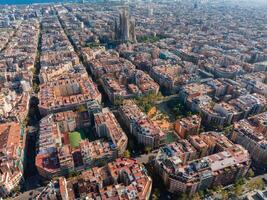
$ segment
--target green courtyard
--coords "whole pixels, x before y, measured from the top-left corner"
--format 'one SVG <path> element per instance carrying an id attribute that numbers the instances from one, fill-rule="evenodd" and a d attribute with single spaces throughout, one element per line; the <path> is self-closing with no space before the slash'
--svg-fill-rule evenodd
<path id="1" fill-rule="evenodd" d="M 72 148 L 75 148 L 79 146 L 80 142 L 86 138 L 85 135 L 84 131 L 79 130 L 79 131 L 70 132 L 69 135 L 69 141 Z"/>

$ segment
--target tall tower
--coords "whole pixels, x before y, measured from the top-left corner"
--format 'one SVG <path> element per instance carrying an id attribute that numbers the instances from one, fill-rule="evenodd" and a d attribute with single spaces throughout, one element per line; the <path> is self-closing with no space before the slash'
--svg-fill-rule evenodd
<path id="1" fill-rule="evenodd" d="M 135 20 L 131 19 L 130 21 L 129 16 L 127 9 L 125 8 L 120 12 L 119 19 L 119 26 L 116 19 L 115 22 L 115 29 L 114 27 L 115 35 L 115 39 L 120 41 L 121 42 L 127 42 L 131 41 L 132 42 L 136 42 L 135 27 Z"/>
<path id="2" fill-rule="evenodd" d="M 153 15 L 153 9 L 151 4 L 151 0 L 149 0 L 149 2 L 147 4 L 147 11 L 148 17 L 154 16 Z"/>
<path id="3" fill-rule="evenodd" d="M 195 0 L 194 5 L 194 9 L 197 9 L 198 7 L 198 2 L 199 1 Z"/>
<path id="4" fill-rule="evenodd" d="M 118 25 L 117 19 L 115 19 L 115 25 L 114 29 L 115 35 L 115 40 L 118 40 L 120 36 L 120 31 Z"/>
<path id="5" fill-rule="evenodd" d="M 123 42 L 127 42 L 129 39 L 129 18 L 127 10 L 124 8 L 123 10 L 121 20 L 122 18 L 122 23 L 120 24 L 122 32 L 122 38 Z"/>
<path id="6" fill-rule="evenodd" d="M 135 28 L 135 20 L 133 19 L 131 19 L 130 24 L 130 40 L 135 43 L 137 42 Z"/>
<path id="7" fill-rule="evenodd" d="M 10 25 L 10 20 L 8 16 L 6 16 L 5 19 L 4 23 L 5 21 L 5 27 L 9 27 Z"/>

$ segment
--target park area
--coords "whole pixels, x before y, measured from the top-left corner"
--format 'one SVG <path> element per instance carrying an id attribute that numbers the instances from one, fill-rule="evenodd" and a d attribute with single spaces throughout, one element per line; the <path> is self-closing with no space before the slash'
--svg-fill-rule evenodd
<path id="1" fill-rule="evenodd" d="M 85 139 L 86 139 L 85 135 L 83 131 L 73 131 L 75 132 L 70 132 L 69 135 L 69 141 L 72 148 L 74 148 L 78 147 L 81 141 Z"/>

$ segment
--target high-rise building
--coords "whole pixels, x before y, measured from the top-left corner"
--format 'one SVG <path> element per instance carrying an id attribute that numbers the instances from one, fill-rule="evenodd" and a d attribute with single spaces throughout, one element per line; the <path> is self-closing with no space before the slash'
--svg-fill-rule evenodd
<path id="1" fill-rule="evenodd" d="M 197 0 L 194 2 L 194 9 L 197 9 L 198 8 L 198 4 Z"/>
<path id="2" fill-rule="evenodd" d="M 129 39 L 129 17 L 128 13 L 126 9 L 124 9 L 120 15 L 120 23 L 121 35 L 121 39 L 124 41 L 128 41 Z"/>
<path id="3" fill-rule="evenodd" d="M 121 13 L 120 12 L 119 21 L 119 26 L 117 20 L 115 20 L 115 40 L 119 41 L 120 42 L 136 42 L 135 24 L 135 20 L 134 19 L 130 19 L 129 16 L 128 12 L 126 8 L 125 7 Z"/>
<path id="4" fill-rule="evenodd" d="M 147 13 L 148 17 L 154 16 L 153 15 L 153 10 L 154 12 L 151 2 L 151 0 L 147 3 Z"/>
<path id="5" fill-rule="evenodd" d="M 4 28 L 8 28 L 10 25 L 10 20 L 8 16 L 6 16 L 2 22 L 1 21 L 0 26 Z"/>
<path id="6" fill-rule="evenodd" d="M 148 16 L 151 17 L 153 16 L 154 10 L 151 6 L 149 6 L 148 11 Z"/>

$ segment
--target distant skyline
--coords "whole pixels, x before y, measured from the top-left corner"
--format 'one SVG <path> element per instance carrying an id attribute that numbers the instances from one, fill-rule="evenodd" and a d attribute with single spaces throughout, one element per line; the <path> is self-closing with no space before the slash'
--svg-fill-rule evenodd
<path id="1" fill-rule="evenodd" d="M 55 2 L 64 1 L 62 0 L 0 0 L 0 4 L 26 4 L 41 3 L 46 3 Z"/>
<path id="2" fill-rule="evenodd" d="M 19 4 L 28 4 L 41 3 L 45 3 L 62 2 L 78 2 L 81 0 L 0 0 L 0 5 L 4 5 L 6 4 L 10 5 Z M 252 5 L 254 6 L 267 5 L 267 0 L 221 0 L 222 2 L 232 2 L 237 3 L 241 5 L 245 3 L 246 4 Z M 174 0 L 172 1 L 176 1 L 178 0 Z M 201 1 L 203 0 L 199 0 L 197 1 Z M 220 1 L 220 0 L 216 0 L 216 1 Z M 195 0 L 191 0 L 193 1 Z"/>

